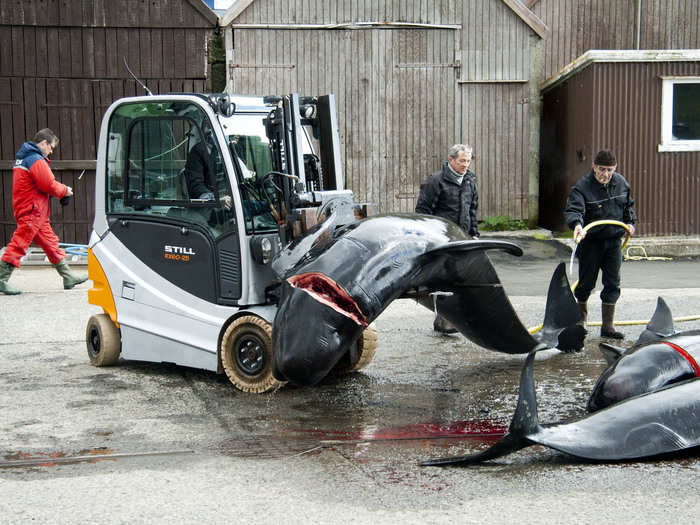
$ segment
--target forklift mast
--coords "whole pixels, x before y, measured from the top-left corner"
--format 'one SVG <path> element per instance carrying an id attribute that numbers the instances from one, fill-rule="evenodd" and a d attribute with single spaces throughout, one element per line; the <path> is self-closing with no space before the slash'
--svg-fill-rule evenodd
<path id="1" fill-rule="evenodd" d="M 266 130 L 272 151 L 273 167 L 279 178 L 278 186 L 282 191 L 281 203 L 285 206 L 278 211 L 285 219 L 281 234 L 283 242 L 294 238 L 332 211 L 341 208 L 346 211 L 352 207 L 353 196 L 351 191 L 344 188 L 336 110 L 334 95 L 314 97 L 300 97 L 297 93 L 282 97 L 265 97 L 265 101 L 278 104 L 266 120 Z M 315 144 L 316 154 L 311 146 L 312 140 Z"/>

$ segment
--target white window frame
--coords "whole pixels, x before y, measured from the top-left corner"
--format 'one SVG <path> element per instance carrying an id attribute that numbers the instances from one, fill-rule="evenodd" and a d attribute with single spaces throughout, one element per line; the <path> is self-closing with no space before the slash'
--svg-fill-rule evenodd
<path id="1" fill-rule="evenodd" d="M 700 151 L 700 140 L 682 140 L 674 139 L 672 132 L 673 110 L 673 89 L 675 84 L 690 83 L 700 83 L 700 77 L 686 77 L 671 76 L 667 77 L 661 77 L 662 81 L 661 125 L 661 142 L 658 146 L 658 152 Z"/>

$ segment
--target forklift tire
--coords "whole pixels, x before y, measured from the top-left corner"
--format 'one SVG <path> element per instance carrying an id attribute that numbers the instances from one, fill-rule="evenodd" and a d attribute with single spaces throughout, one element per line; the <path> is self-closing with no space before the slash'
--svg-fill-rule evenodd
<path id="1" fill-rule="evenodd" d="M 333 369 L 337 375 L 341 375 L 351 373 L 366 368 L 373 359 L 376 353 L 377 345 L 377 333 L 373 328 L 367 327 L 357 341 L 357 351 L 359 358 L 356 362 L 352 364 L 346 359 L 341 360 Z"/>
<path id="2" fill-rule="evenodd" d="M 244 392 L 255 393 L 262 393 L 277 389 L 286 384 L 274 378 L 273 373 L 273 361 L 271 331 L 271 325 L 263 319 L 256 316 L 248 315 L 235 319 L 227 328 L 222 339 L 220 351 L 222 364 L 228 378 L 234 386 Z"/>
<path id="3" fill-rule="evenodd" d="M 87 351 L 91 364 L 98 367 L 109 366 L 114 365 L 118 363 L 121 350 L 121 343 L 120 330 L 111 319 L 108 315 L 103 313 L 91 316 L 87 323 L 86 332 L 86 339 Z"/>

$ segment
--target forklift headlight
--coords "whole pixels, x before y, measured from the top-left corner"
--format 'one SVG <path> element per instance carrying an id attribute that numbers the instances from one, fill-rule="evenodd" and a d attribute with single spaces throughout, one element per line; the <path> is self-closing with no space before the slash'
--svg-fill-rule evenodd
<path id="1" fill-rule="evenodd" d="M 251 241 L 252 254 L 255 261 L 261 264 L 267 264 L 271 259 L 273 254 L 272 243 L 268 237 L 254 237 Z"/>

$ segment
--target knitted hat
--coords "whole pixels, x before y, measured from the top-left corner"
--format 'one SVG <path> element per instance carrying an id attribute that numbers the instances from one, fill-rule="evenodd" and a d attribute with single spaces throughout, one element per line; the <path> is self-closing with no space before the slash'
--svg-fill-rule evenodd
<path id="1" fill-rule="evenodd" d="M 597 153 L 594 160 L 594 164 L 599 166 L 612 167 L 617 165 L 615 154 L 610 150 L 602 150 Z"/>

